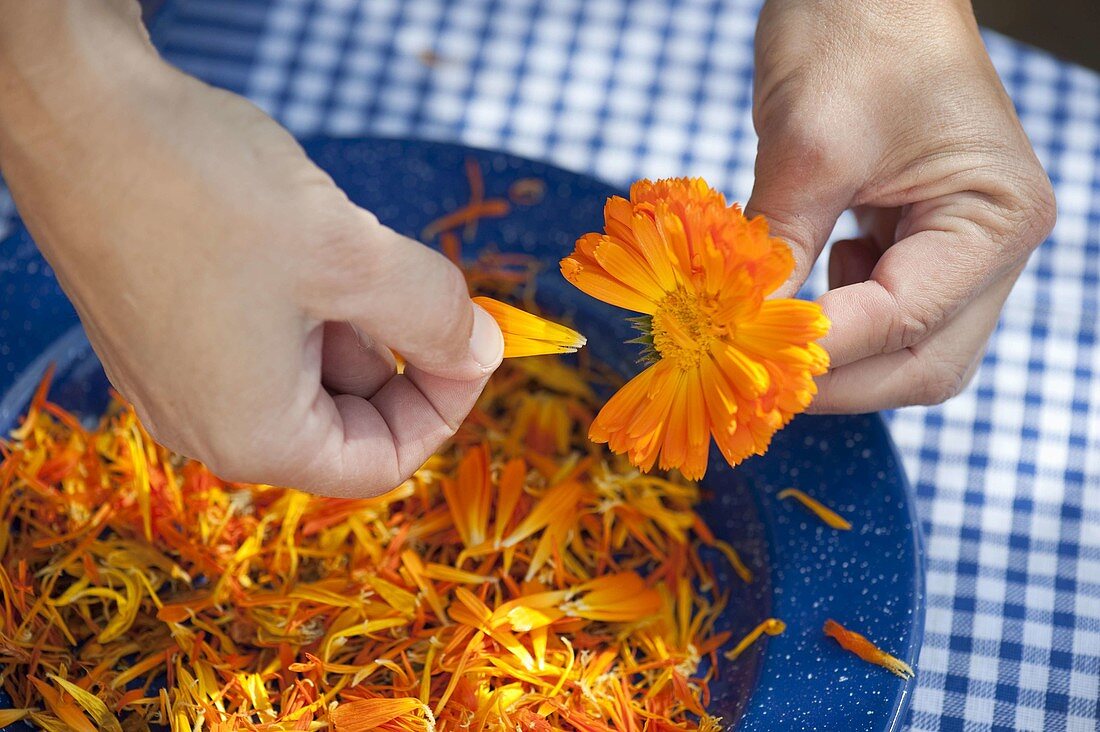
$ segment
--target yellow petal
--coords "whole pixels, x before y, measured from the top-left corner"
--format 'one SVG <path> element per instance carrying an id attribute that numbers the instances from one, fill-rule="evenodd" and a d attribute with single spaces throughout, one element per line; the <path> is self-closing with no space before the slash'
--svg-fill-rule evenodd
<path id="1" fill-rule="evenodd" d="M 368 732 L 399 718 L 413 729 L 428 730 L 434 729 L 434 718 L 430 709 L 416 697 L 394 699 L 388 698 L 358 699 L 340 704 L 333 710 L 331 717 L 335 732 Z"/>
<path id="2" fill-rule="evenodd" d="M 33 710 L 29 708 L 0 709 L 0 728 L 5 727 L 14 723 L 20 721 L 30 715 Z"/>
<path id="3" fill-rule="evenodd" d="M 723 654 L 729 660 L 734 660 L 740 656 L 757 638 L 764 634 L 775 636 L 784 632 L 786 628 L 786 624 L 781 620 L 774 618 L 769 618 L 761 623 L 751 631 L 732 649 Z"/>
<path id="4" fill-rule="evenodd" d="M 829 526 L 836 529 L 846 531 L 852 528 L 851 523 L 831 509 L 805 493 L 795 488 L 788 488 L 779 492 L 778 497 L 781 500 L 792 496 L 799 501 Z"/>

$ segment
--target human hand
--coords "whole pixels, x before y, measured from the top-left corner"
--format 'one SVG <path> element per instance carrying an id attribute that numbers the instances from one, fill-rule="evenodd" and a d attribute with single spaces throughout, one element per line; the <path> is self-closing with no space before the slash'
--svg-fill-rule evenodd
<path id="1" fill-rule="evenodd" d="M 503 341 L 491 316 L 471 303 L 462 274 L 444 257 L 380 224 L 370 213 L 353 205 L 283 129 L 248 102 L 167 67 L 149 46 L 130 2 L 0 2 L 0 114 L 0 164 L 24 220 L 70 296 L 114 386 L 133 404 L 146 427 L 165 445 L 205 462 L 226 479 L 292 486 L 330 495 L 367 496 L 393 488 L 422 464 L 457 428 L 502 357 Z M 409 365 L 397 376 L 391 348 L 401 353 Z"/>
<path id="2" fill-rule="evenodd" d="M 829 264 L 829 292 L 818 299 L 833 324 L 822 344 L 831 354 L 832 370 L 818 380 L 819 392 L 811 412 L 856 412 L 940 402 L 961 391 L 976 370 L 1003 303 L 1031 252 L 1051 231 L 1056 213 L 1053 192 L 987 56 L 967 1 L 912 2 L 900 0 L 767 0 L 757 28 L 754 121 L 759 137 L 755 187 L 746 209 L 769 218 L 774 234 L 791 243 L 797 261 L 793 276 L 778 296 L 791 296 L 805 280 L 841 212 L 853 208 L 860 225 L 860 238 L 833 243 Z"/>

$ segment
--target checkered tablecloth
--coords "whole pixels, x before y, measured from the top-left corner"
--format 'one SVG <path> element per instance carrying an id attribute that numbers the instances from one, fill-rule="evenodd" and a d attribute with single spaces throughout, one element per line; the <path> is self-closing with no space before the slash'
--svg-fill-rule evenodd
<path id="1" fill-rule="evenodd" d="M 915 487 L 929 554 L 927 627 L 910 723 L 912 731 L 1100 730 L 1100 347 L 1096 344 L 1100 294 L 1100 77 L 994 34 L 985 35 L 989 50 L 1058 193 L 1059 221 L 1052 238 L 1036 253 L 1011 297 L 980 372 L 965 393 L 941 407 L 903 410 L 891 416 L 892 429 Z M 639 176 L 701 175 L 739 200 L 750 192 L 755 141 L 750 118 L 752 41 L 759 0 L 178 0 L 168 3 L 153 32 L 167 58 L 189 72 L 248 96 L 299 135 L 384 135 L 457 141 L 538 158 L 625 185 Z M 0 226 L 13 215 L 10 203 L 0 195 Z"/>

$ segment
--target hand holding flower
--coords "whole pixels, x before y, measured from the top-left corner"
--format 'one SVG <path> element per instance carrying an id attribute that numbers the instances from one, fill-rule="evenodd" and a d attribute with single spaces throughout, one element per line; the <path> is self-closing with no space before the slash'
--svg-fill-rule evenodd
<path id="1" fill-rule="evenodd" d="M 907 2 L 902 0 L 768 0 L 757 29 L 754 122 L 760 137 L 754 189 L 746 209 L 769 219 L 774 234 L 793 245 L 795 270 L 778 294 L 791 295 L 802 285 L 842 211 L 854 209 L 862 230 L 858 238 L 834 243 L 829 263 L 830 291 L 818 300 L 834 325 L 822 344 L 831 355 L 832 371 L 818 379 L 820 392 L 811 409 L 820 412 L 859 412 L 944 401 L 960 391 L 972 377 L 1010 289 L 1031 253 L 1053 228 L 1055 206 L 1052 191 L 985 51 L 968 1 Z"/>

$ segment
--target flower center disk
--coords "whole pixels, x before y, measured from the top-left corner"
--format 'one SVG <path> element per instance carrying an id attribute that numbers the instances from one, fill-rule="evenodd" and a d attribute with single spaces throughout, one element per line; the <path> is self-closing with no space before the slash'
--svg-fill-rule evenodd
<path id="1" fill-rule="evenodd" d="M 650 324 L 653 348 L 662 359 L 669 359 L 684 371 L 698 368 L 703 357 L 709 355 L 714 342 L 728 333 L 728 328 L 716 322 L 714 316 L 715 306 L 709 299 L 681 288 L 667 295 L 659 304 Z"/>

